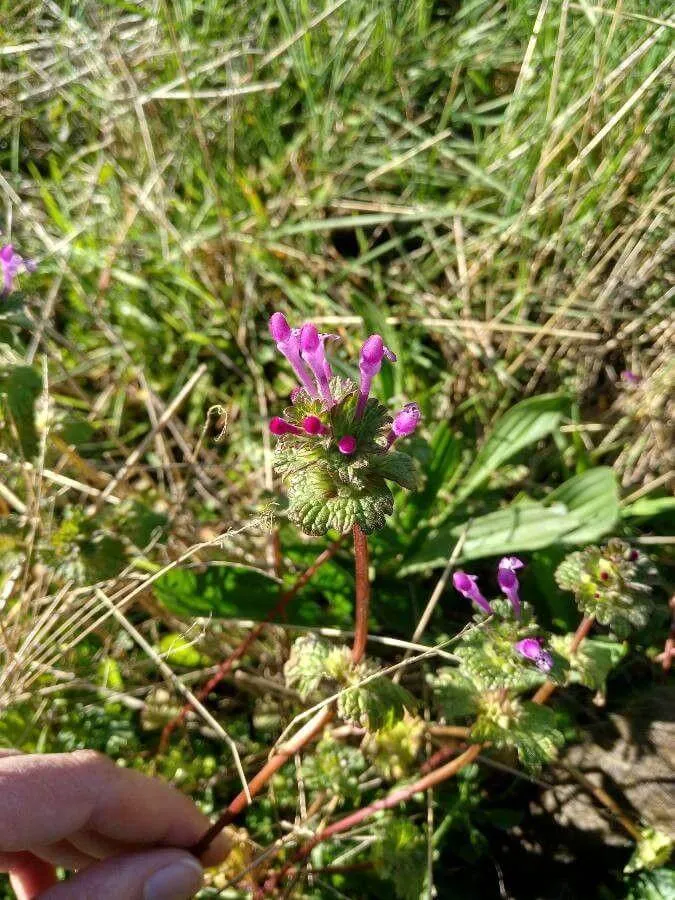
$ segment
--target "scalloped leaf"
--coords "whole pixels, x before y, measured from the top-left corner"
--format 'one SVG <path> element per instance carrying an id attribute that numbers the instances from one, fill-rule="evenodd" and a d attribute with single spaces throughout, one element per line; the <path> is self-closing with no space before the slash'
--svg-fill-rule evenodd
<path id="1" fill-rule="evenodd" d="M 385 479 L 393 481 L 401 486 L 410 490 L 416 490 L 418 483 L 418 479 L 413 458 L 407 454 L 402 452 L 391 450 L 376 461 L 376 465 L 379 472 Z"/>
<path id="2" fill-rule="evenodd" d="M 376 731 L 393 724 L 402 718 L 406 710 L 413 712 L 416 707 L 416 699 L 404 688 L 383 675 L 356 687 L 347 689 L 338 696 L 337 706 L 340 717 L 348 721 L 356 722 L 370 731 Z"/>

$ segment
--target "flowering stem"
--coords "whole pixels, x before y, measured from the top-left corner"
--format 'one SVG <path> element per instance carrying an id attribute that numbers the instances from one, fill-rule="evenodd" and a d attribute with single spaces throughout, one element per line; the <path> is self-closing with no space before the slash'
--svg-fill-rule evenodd
<path id="1" fill-rule="evenodd" d="M 574 655 L 578 650 L 581 644 L 592 628 L 595 621 L 594 616 L 584 616 L 576 631 L 570 646 L 570 655 Z M 533 702 L 539 704 L 545 703 L 556 690 L 556 684 L 549 679 L 538 689 L 533 698 Z"/>
<path id="2" fill-rule="evenodd" d="M 370 600 L 369 565 L 369 550 L 366 535 L 356 523 L 353 527 L 354 552 L 355 558 L 355 631 L 352 652 L 352 659 L 354 663 L 360 662 L 365 653 L 367 643 Z"/>

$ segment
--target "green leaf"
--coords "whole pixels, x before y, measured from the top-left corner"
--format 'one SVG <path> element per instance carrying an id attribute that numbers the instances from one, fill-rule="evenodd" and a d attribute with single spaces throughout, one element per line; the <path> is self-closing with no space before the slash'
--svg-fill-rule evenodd
<path id="1" fill-rule="evenodd" d="M 323 679 L 327 677 L 326 664 L 331 648 L 326 643 L 319 641 L 314 635 L 307 635 L 296 640 L 293 645 L 290 656 L 284 667 L 285 678 L 287 686 L 295 688 L 303 700 L 315 692 Z"/>
<path id="2" fill-rule="evenodd" d="M 186 617 L 211 616 L 226 618 L 244 617 L 249 618 L 262 618 L 279 599 L 279 585 L 276 580 L 259 570 L 243 566 L 211 564 L 204 572 L 191 569 L 174 569 L 159 578 L 153 586 L 156 597 L 173 613 Z"/>
<path id="3" fill-rule="evenodd" d="M 667 863 L 672 855 L 675 843 L 670 836 L 651 827 L 643 828 L 641 837 L 631 858 L 624 869 L 624 873 L 631 873 L 642 870 L 652 870 L 657 869 Z"/>
<path id="4" fill-rule="evenodd" d="M 383 455 L 377 466 L 380 473 L 385 479 L 393 481 L 401 486 L 410 490 L 414 490 L 417 486 L 417 479 L 413 458 L 406 453 L 391 450 Z"/>
<path id="5" fill-rule="evenodd" d="M 38 438 L 35 423 L 35 403 L 42 390 L 42 382 L 40 377 L 34 369 L 26 366 L 20 366 L 0 369 L 0 396 L 4 396 L 10 416 L 16 427 L 22 452 L 27 459 L 36 455 L 38 448 Z"/>
<path id="6" fill-rule="evenodd" d="M 381 876 L 391 882 L 394 896 L 399 900 L 419 900 L 423 893 L 427 866 L 427 839 L 422 830 L 407 818 L 394 818 L 386 823 L 385 832 L 381 840 L 375 844 L 373 853 L 375 865 Z"/>
<path id="7" fill-rule="evenodd" d="M 597 539 L 612 529 L 617 522 L 619 510 L 616 480 L 612 469 L 596 468 L 573 477 L 550 495 L 545 503 L 533 502 L 519 503 L 472 520 L 467 525 L 446 523 L 431 531 L 427 540 L 419 552 L 402 570 L 402 575 L 422 569 L 445 565 L 454 545 L 466 529 L 461 561 L 508 553 L 536 550 L 558 543 L 575 545 Z"/>
<path id="8" fill-rule="evenodd" d="M 474 519 L 467 524 L 455 525 L 447 523 L 431 531 L 424 545 L 411 561 L 402 568 L 402 575 L 429 568 L 444 566 L 457 541 L 467 528 L 461 557 L 462 561 L 506 553 L 537 549 L 548 546 L 558 540 L 564 531 L 567 510 L 561 503 L 549 508 L 537 503 L 515 504 L 515 505 Z"/>
<path id="9" fill-rule="evenodd" d="M 425 481 L 423 490 L 408 501 L 405 505 L 415 512 L 413 521 L 418 520 L 429 512 L 443 484 L 447 482 L 456 471 L 461 458 L 460 444 L 453 434 L 448 423 L 443 421 L 436 428 L 430 446 L 431 455 L 429 464 L 424 467 Z"/>
<path id="10" fill-rule="evenodd" d="M 189 640 L 183 635 L 179 633 L 171 633 L 162 637 L 159 643 L 159 651 L 170 665 L 175 665 L 186 668 L 195 668 L 208 664 L 210 660 Z"/>
<path id="11" fill-rule="evenodd" d="M 675 869 L 669 868 L 664 868 L 652 873 L 642 873 L 632 886 L 626 900 L 675 900 Z"/>
<path id="12" fill-rule="evenodd" d="M 574 526 L 567 528 L 562 538 L 565 545 L 578 545 L 588 543 L 598 539 L 612 530 L 618 521 L 620 512 L 618 488 L 614 471 L 608 467 L 599 467 L 590 469 L 568 480 L 550 495 L 548 503 L 559 502 L 564 504 L 576 520 Z"/>
<path id="13" fill-rule="evenodd" d="M 569 397 L 557 394 L 549 394 L 527 399 L 515 405 L 497 422 L 464 478 L 455 498 L 455 503 L 460 503 L 468 497 L 500 466 L 524 448 L 537 442 L 554 431 L 569 408 Z"/>
<path id="14" fill-rule="evenodd" d="M 385 676 L 381 676 L 373 679 L 364 684 L 349 688 L 340 694 L 337 701 L 338 715 L 347 721 L 356 722 L 370 731 L 390 726 L 403 717 L 405 710 L 414 711 L 417 702 L 408 691 Z"/>
<path id="15" fill-rule="evenodd" d="M 644 497 L 623 508 L 621 514 L 622 518 L 635 518 L 633 517 L 648 518 L 655 517 L 665 513 L 675 512 L 675 497 L 660 497 L 654 498 Z"/>
<path id="16" fill-rule="evenodd" d="M 475 714 L 478 707 L 478 693 L 476 687 L 472 681 L 460 673 L 458 669 L 445 667 L 429 678 L 437 702 L 443 716 L 452 721 L 466 718 Z"/>
<path id="17" fill-rule="evenodd" d="M 575 654 L 570 654 L 570 648 L 574 635 L 572 633 L 565 635 L 552 635 L 551 642 L 553 649 L 567 659 L 570 665 L 570 682 L 575 683 L 580 683 L 592 690 L 605 692 L 606 688 L 606 681 L 609 674 L 627 653 L 628 648 L 625 643 L 620 643 L 607 637 L 586 638 Z"/>

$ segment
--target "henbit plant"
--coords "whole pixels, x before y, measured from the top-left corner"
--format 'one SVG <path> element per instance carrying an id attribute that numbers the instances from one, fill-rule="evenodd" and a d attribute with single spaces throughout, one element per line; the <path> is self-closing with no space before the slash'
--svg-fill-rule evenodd
<path id="1" fill-rule="evenodd" d="M 274 465 L 289 490 L 288 516 L 307 534 L 353 533 L 355 588 L 355 623 L 352 649 L 332 646 L 312 635 L 297 639 L 285 667 L 286 683 L 306 701 L 312 701 L 311 716 L 291 738 L 275 747 L 265 764 L 224 811 L 192 851 L 199 856 L 220 830 L 233 821 L 282 767 L 312 741 L 323 736 L 319 773 L 324 765 L 341 767 L 338 745 L 324 731 L 334 717 L 363 732 L 363 751 L 377 755 L 384 746 L 398 762 L 386 769 L 396 778 L 413 773 L 423 738 L 435 726 L 415 716 L 416 699 L 365 656 L 370 596 L 368 534 L 383 526 L 394 505 L 387 480 L 409 488 L 415 485 L 413 462 L 407 454 L 391 448 L 395 441 L 414 432 L 421 418 L 417 405 L 409 403 L 392 419 L 379 401 L 370 395 L 372 380 L 386 360 L 395 361 L 379 335 L 370 336 L 360 352 L 360 385 L 333 377 L 325 346 L 337 336 L 319 333 L 312 324 L 292 329 L 282 314 L 276 312 L 269 323 L 272 336 L 300 380 L 283 415 L 270 420 L 270 429 L 278 438 Z M 448 760 L 447 748 L 422 765 L 418 778 L 322 829 L 264 882 L 260 896 L 272 893 L 318 844 L 454 776 L 489 748 L 515 754 L 525 768 L 536 769 L 554 760 L 565 739 L 554 710 L 543 706 L 556 687 L 578 682 L 602 691 L 609 671 L 623 655 L 615 645 L 587 637 L 596 620 L 625 636 L 628 625 L 639 626 L 647 621 L 650 566 L 644 556 L 616 539 L 605 546 L 570 554 L 557 570 L 560 585 L 574 591 L 584 616 L 574 636 L 548 636 L 536 620 L 531 605 L 522 600 L 518 574 L 525 564 L 518 556 L 503 556 L 497 568 L 497 582 L 504 597 L 488 599 L 480 589 L 477 576 L 457 569 L 452 578 L 455 589 L 475 605 L 474 623 L 455 638 L 455 668 L 442 668 L 427 679 L 437 709 L 445 722 L 459 721 L 458 726 L 439 725 L 471 741 L 455 759 Z M 625 818 L 633 837 L 642 833 Z"/>
<path id="2" fill-rule="evenodd" d="M 309 681 L 310 688 L 329 672 L 337 683 L 351 688 L 365 680 L 370 682 L 370 691 L 342 693 L 338 710 L 343 717 L 361 718 L 363 722 L 384 724 L 390 709 L 401 712 L 413 702 L 402 688 L 379 676 L 363 659 L 366 650 L 370 599 L 368 534 L 384 526 L 395 505 L 388 480 L 411 489 L 417 484 L 412 457 L 393 448 L 394 442 L 415 432 L 422 416 L 416 404 L 410 402 L 392 418 L 382 404 L 370 395 L 373 380 L 385 361 L 397 361 L 378 333 L 370 336 L 362 346 L 359 363 L 360 384 L 333 376 L 325 345 L 338 336 L 320 333 L 311 322 L 293 329 L 280 311 L 271 316 L 269 330 L 278 348 L 291 365 L 300 383 L 291 394 L 291 406 L 270 422 L 270 431 L 279 438 L 275 454 L 275 468 L 287 486 L 289 501 L 288 517 L 308 535 L 324 535 L 330 530 L 353 534 L 355 586 L 354 639 L 350 655 L 338 650 L 316 659 L 315 674 Z M 219 831 L 233 820 L 287 760 L 320 734 L 336 712 L 333 704 L 326 704 L 288 741 L 280 746 L 258 773 L 228 807 L 193 849 L 199 856 Z M 302 652 L 300 671 L 313 656 Z"/>

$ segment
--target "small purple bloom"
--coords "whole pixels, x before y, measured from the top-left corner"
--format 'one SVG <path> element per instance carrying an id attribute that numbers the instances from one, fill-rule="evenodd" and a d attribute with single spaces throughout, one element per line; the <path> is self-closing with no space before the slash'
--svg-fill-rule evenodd
<path id="1" fill-rule="evenodd" d="M 328 407 L 332 406 L 334 402 L 330 388 L 330 380 L 332 373 L 326 356 L 325 345 L 327 340 L 338 339 L 337 335 L 325 334 L 320 334 L 312 323 L 306 323 L 302 328 L 300 334 L 300 345 L 302 356 L 312 370 L 322 398 Z"/>
<path id="2" fill-rule="evenodd" d="M 416 403 L 408 403 L 394 418 L 391 430 L 388 436 L 388 446 L 391 446 L 396 438 L 408 436 L 415 431 L 421 418 L 421 413 L 419 407 Z"/>
<path id="3" fill-rule="evenodd" d="M 12 245 L 8 244 L 0 248 L 0 267 L 2 270 L 2 275 L 3 285 L 1 293 L 6 295 L 12 292 L 15 286 L 15 281 L 16 277 L 22 269 L 27 272 L 35 272 L 36 266 L 33 261 L 24 259 L 20 254 L 16 253 Z"/>
<path id="4" fill-rule="evenodd" d="M 515 572 L 523 567 L 524 563 L 518 557 L 504 557 L 500 562 L 498 568 L 498 582 L 501 589 L 507 597 L 513 608 L 514 613 L 517 618 L 520 618 L 521 612 L 521 604 L 519 596 L 519 582 Z"/>
<path id="5" fill-rule="evenodd" d="M 355 437 L 351 435 L 344 435 L 338 442 L 338 448 L 341 453 L 345 455 L 350 455 L 354 453 L 357 445 L 357 442 Z"/>
<path id="6" fill-rule="evenodd" d="M 269 324 L 270 332 L 277 345 L 278 350 L 286 357 L 305 390 L 313 399 L 318 395 L 312 379 L 301 357 L 300 340 L 300 329 L 291 329 L 284 315 L 277 311 L 270 317 Z"/>
<path id="7" fill-rule="evenodd" d="M 453 575 L 453 584 L 455 589 L 465 597 L 473 601 L 482 610 L 487 614 L 492 614 L 493 611 L 489 603 L 482 594 L 477 585 L 477 576 L 471 575 L 461 571 L 456 571 Z"/>
<path id="8" fill-rule="evenodd" d="M 316 416 L 310 416 L 305 417 L 303 420 L 303 427 L 306 433 L 312 435 L 323 435 L 327 434 L 329 429 L 324 426 L 320 419 Z"/>
<path id="9" fill-rule="evenodd" d="M 269 424 L 269 429 L 271 433 L 277 436 L 282 436 L 287 434 L 302 435 L 304 434 L 303 430 L 297 426 L 287 421 L 280 417 L 273 417 Z"/>
<path id="10" fill-rule="evenodd" d="M 396 355 L 385 346 L 382 338 L 378 333 L 369 337 L 362 346 L 360 357 L 360 368 L 361 380 L 358 401 L 355 414 L 357 420 L 361 418 L 369 396 L 372 380 L 379 372 L 384 358 L 392 362 L 396 361 Z"/>
<path id="11" fill-rule="evenodd" d="M 529 660 L 533 661 L 539 670 L 546 673 L 550 672 L 553 667 L 554 662 L 550 653 L 543 648 L 543 640 L 540 638 L 525 638 L 515 644 L 514 648 L 520 655 Z"/>
<path id="12" fill-rule="evenodd" d="M 640 376 L 634 372 L 630 370 L 626 370 L 621 372 L 621 378 L 628 383 L 635 385 L 639 384 L 641 380 Z"/>

